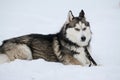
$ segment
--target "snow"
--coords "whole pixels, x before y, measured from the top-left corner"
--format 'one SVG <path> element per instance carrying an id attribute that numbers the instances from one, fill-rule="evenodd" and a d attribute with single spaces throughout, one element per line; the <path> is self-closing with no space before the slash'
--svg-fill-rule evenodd
<path id="1" fill-rule="evenodd" d="M 73 1 L 67 0 L 18 0 L 0 0 L 0 42 L 2 45 L 2 41 L 6 39 L 14 37 L 32 33 L 36 33 L 45 34 L 54 33 L 58 32 L 61 28 L 66 19 L 68 11 L 71 10 L 73 11 L 73 14 L 77 16 L 81 9 L 84 9 L 86 16 L 87 19 L 90 23 L 93 34 L 92 42 L 91 45 L 92 49 L 92 53 L 91 54 L 96 61 L 100 66 L 84 67 L 72 65 L 64 65 L 59 63 L 51 62 L 47 62 L 41 59 L 29 61 L 23 60 L 16 60 L 12 62 L 8 63 L 0 64 L 0 80 L 120 80 L 120 57 L 119 59 L 120 53 L 120 35 L 119 37 L 120 31 L 120 0 L 75 0 Z M 7 56 L 1 55 L 5 57 Z"/>

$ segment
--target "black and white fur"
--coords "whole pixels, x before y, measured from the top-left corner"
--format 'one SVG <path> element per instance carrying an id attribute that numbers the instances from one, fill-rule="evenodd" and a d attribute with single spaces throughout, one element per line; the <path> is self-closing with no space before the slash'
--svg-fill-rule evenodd
<path id="1" fill-rule="evenodd" d="M 0 47 L 0 61 L 2 61 L 4 56 L 4 62 L 7 61 L 12 61 L 16 59 L 23 59 L 28 60 L 42 58 L 46 60 L 47 61 L 62 62 L 60 63 L 67 64 L 80 65 L 84 66 L 88 64 L 89 65 L 93 64 L 96 65 L 97 65 L 95 61 L 94 61 L 90 55 L 90 50 L 89 52 L 91 38 L 92 32 L 91 34 L 90 26 L 88 21 L 86 21 L 85 14 L 83 10 L 82 9 L 78 17 L 74 17 L 72 13 L 72 11 L 69 11 L 67 19 L 59 33 L 46 35 L 38 34 L 32 34 L 18 37 L 10 39 L 3 41 L 3 43 Z"/>
<path id="2" fill-rule="evenodd" d="M 85 14 L 83 10 L 82 9 L 78 17 L 74 17 L 71 11 L 69 11 L 67 20 L 64 25 L 61 33 L 60 36 L 62 36 L 59 42 L 55 41 L 58 42 L 55 44 L 58 44 L 71 51 L 72 56 L 80 62 L 79 64 L 84 66 L 84 65 L 94 63 L 92 64 L 97 65 L 95 61 L 92 58 L 89 53 L 91 51 L 89 50 L 90 48 L 91 35 L 92 35 L 90 28 L 89 22 L 87 22 L 85 18 Z M 56 53 L 59 57 L 57 58 L 61 59 L 62 53 L 63 52 L 58 52 L 58 53 L 56 52 Z M 59 47 L 55 47 L 57 50 L 54 51 L 59 51 L 61 50 L 57 49 Z"/>

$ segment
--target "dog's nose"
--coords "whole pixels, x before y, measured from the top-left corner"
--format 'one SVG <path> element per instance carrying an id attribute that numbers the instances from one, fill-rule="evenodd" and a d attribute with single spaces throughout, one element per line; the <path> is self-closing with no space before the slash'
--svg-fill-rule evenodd
<path id="1" fill-rule="evenodd" d="M 85 35 L 84 37 L 83 35 L 81 38 L 81 41 L 85 41 L 86 39 Z"/>

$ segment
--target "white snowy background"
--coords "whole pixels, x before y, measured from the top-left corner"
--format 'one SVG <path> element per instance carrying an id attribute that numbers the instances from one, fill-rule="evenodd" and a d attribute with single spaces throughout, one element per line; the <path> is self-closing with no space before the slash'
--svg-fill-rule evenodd
<path id="1" fill-rule="evenodd" d="M 51 62 L 47 62 L 41 59 L 29 61 L 20 60 L 16 60 L 12 62 L 8 63 L 0 64 L 0 80 L 120 80 L 120 0 L 0 0 L 0 44 L 2 44 L 2 41 L 6 39 L 32 33 L 49 34 L 58 32 L 61 28 L 66 19 L 68 11 L 72 10 L 74 15 L 77 17 L 82 8 L 85 11 L 87 20 L 90 22 L 91 28 L 93 33 L 91 45 L 92 47 L 92 52 L 91 54 L 95 60 L 100 66 L 94 67 L 96 66 L 90 67 L 85 67 L 70 65 L 64 65 L 59 63 Z"/>

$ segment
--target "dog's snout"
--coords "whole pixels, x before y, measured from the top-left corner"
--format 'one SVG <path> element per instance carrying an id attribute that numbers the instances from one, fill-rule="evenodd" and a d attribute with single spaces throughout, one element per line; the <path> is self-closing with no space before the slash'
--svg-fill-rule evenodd
<path id="1" fill-rule="evenodd" d="M 85 35 L 84 37 L 83 35 L 81 38 L 81 41 L 85 41 L 86 39 Z"/>

